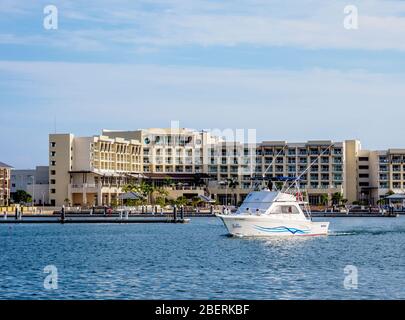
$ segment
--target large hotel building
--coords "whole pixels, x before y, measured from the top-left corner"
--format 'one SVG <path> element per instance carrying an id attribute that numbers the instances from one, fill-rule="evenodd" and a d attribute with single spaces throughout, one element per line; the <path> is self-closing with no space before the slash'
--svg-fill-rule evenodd
<path id="1" fill-rule="evenodd" d="M 265 141 L 258 143 L 248 143 L 232 142 L 208 132 L 177 128 L 165 129 L 154 128 L 131 131 L 114 131 L 104 130 L 101 135 L 90 137 L 76 137 L 72 134 L 49 134 L 49 196 L 51 204 L 59 206 L 65 204 L 85 206 L 100 205 L 109 205 L 118 199 L 124 185 L 144 180 L 168 189 L 170 199 L 182 196 L 191 197 L 199 195 L 209 196 L 222 204 L 237 204 L 252 190 L 256 177 L 301 176 L 301 186 L 307 190 L 310 203 L 315 205 L 320 203 L 326 193 L 330 200 L 334 193 L 341 193 L 348 202 L 362 201 L 374 204 L 391 190 L 402 194 L 405 187 L 405 150 L 393 149 L 382 151 L 363 150 L 358 140 L 348 140 L 340 142 L 324 141 L 310 141 L 298 143 L 292 143 L 284 141 Z"/>

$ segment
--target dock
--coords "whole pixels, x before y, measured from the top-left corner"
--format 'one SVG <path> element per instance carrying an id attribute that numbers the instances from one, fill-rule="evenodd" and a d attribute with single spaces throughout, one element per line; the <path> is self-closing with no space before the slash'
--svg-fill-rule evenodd
<path id="1" fill-rule="evenodd" d="M 7 219 L 0 217 L 0 224 L 44 224 L 48 223 L 69 224 L 124 224 L 145 223 L 149 224 L 154 223 L 186 224 L 190 222 L 190 218 L 169 216 L 155 216 L 151 215 L 145 216 L 128 216 L 128 217 L 116 215 L 107 216 L 101 215 L 89 215 L 67 214 L 64 218 L 59 214 L 55 215 L 28 215 L 19 217 L 16 219 L 14 215 L 8 215 Z"/>
<path id="2" fill-rule="evenodd" d="M 10 219 L 0 221 L 0 225 L 3 224 L 56 224 L 54 223 L 61 224 L 123 224 L 146 223 L 188 223 L 191 219 L 179 219 L 175 221 L 166 219 L 140 219 L 136 218 L 122 219 L 100 218 L 96 218 L 84 219 L 73 218 L 65 219 L 63 222 L 59 219 L 33 218 L 29 219 L 25 218 L 20 220 Z"/>

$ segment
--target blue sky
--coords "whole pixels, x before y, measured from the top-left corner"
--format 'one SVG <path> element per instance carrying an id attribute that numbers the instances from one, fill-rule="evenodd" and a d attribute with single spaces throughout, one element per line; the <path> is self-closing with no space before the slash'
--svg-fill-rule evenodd
<path id="1" fill-rule="evenodd" d="M 169 127 L 171 120 L 179 120 L 181 126 L 199 129 L 256 129 L 259 140 L 360 139 L 365 148 L 380 149 L 391 147 L 405 147 L 402 122 L 405 115 L 405 1 L 365 0 L 360 1 L 284 0 L 235 0 L 231 1 L 167 0 L 132 1 L 126 0 L 65 0 L 45 1 L 1 0 L 0 5 L 0 105 L 1 122 L 0 160 L 21 169 L 47 163 L 47 134 L 56 131 L 87 135 L 97 134 L 103 129 L 134 129 L 148 127 Z M 43 25 L 43 8 L 49 4 L 56 5 L 59 16 L 58 30 L 44 30 Z M 343 28 L 344 8 L 348 4 L 357 6 L 359 13 L 359 27 L 356 31 Z"/>

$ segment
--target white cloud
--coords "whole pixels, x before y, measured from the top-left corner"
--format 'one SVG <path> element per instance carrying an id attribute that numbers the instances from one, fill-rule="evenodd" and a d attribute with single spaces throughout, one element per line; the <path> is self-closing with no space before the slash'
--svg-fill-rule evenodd
<path id="1" fill-rule="evenodd" d="M 361 139 L 365 147 L 379 148 L 392 147 L 404 147 L 401 119 L 405 118 L 405 110 L 402 103 L 405 99 L 405 76 L 370 73 L 354 70 L 346 72 L 317 69 L 302 71 L 264 70 L 246 70 L 219 68 L 175 67 L 45 62 L 22 62 L 0 61 L 0 109 L 2 117 L 1 136 L 6 137 L 0 141 L 0 150 L 13 150 L 12 158 L 3 159 L 18 167 L 28 167 L 47 162 L 47 135 L 54 130 L 54 117 L 58 132 L 72 132 L 78 135 L 91 135 L 99 133 L 103 128 L 114 129 L 134 129 L 142 127 L 160 127 L 169 126 L 171 120 L 179 120 L 181 126 L 199 129 L 219 128 L 246 129 L 257 129 L 258 139 L 300 141 L 310 139 L 328 139 L 339 140 L 355 138 Z"/>
<path id="2" fill-rule="evenodd" d="M 59 63 L 0 62 L 0 70 L 11 81 L 2 84 L 4 90 L 18 87 L 18 96 L 26 98 L 24 108 L 31 112 L 35 109 L 35 117 L 48 117 L 56 112 L 66 131 L 74 131 L 90 124 L 91 129 L 104 127 L 123 128 L 169 125 L 170 121 L 179 119 L 185 126 L 206 127 L 257 128 L 262 136 L 300 140 L 308 138 L 347 138 L 363 136 L 363 140 L 381 142 L 387 138 L 375 131 L 376 126 L 390 131 L 390 136 L 401 136 L 400 128 L 381 121 L 381 115 L 388 105 L 398 118 L 405 117 L 405 111 L 401 104 L 405 99 L 405 76 L 374 74 L 360 71 L 341 72 L 336 70 L 274 71 L 243 70 L 219 68 L 196 68 L 120 65 Z M 283 120 L 292 123 L 294 130 L 285 130 Z M 10 109 L 6 115 L 17 117 Z M 33 100 L 41 103 L 31 104 Z"/>
<path id="3" fill-rule="evenodd" d="M 314 0 L 266 1 L 258 0 L 213 1 L 163 0 L 133 2 L 125 0 L 115 2 L 107 1 L 66 1 L 59 2 L 59 12 L 63 18 L 61 23 L 60 30 L 51 37 L 41 37 L 44 46 L 67 46 L 72 49 L 97 51 L 107 49 L 116 45 L 127 46 L 131 52 L 140 47 L 158 47 L 191 45 L 208 46 L 226 46 L 243 45 L 266 46 L 288 46 L 308 48 L 332 48 L 378 50 L 391 49 L 405 51 L 405 44 L 403 38 L 405 31 L 405 3 L 401 1 L 358 0 L 350 2 L 359 8 L 359 30 L 347 30 L 343 28 L 343 8 L 349 3 L 339 0 L 330 1 Z M 15 43 L 15 37 L 10 37 L 11 30 L 7 30 L 0 39 L 0 43 Z M 23 2 L 17 7 L 7 6 L 16 10 L 24 10 Z"/>

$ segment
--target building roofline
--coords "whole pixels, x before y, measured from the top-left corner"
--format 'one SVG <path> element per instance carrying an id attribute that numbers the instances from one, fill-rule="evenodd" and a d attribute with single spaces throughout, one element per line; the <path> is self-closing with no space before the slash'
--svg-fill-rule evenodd
<path id="1" fill-rule="evenodd" d="M 9 169 L 13 168 L 13 167 L 5 163 L 1 162 L 0 163 L 0 167 L 5 168 L 11 168 Z"/>

